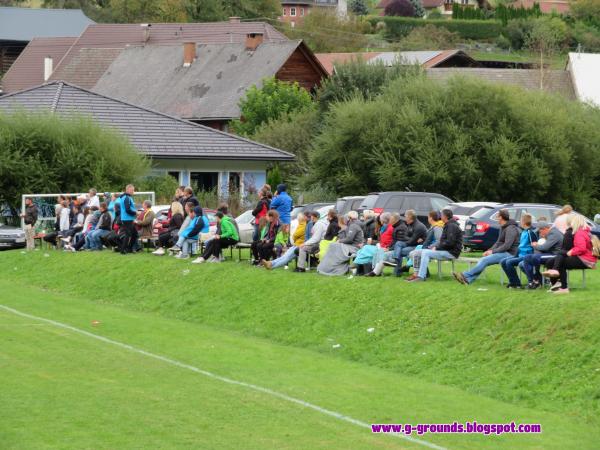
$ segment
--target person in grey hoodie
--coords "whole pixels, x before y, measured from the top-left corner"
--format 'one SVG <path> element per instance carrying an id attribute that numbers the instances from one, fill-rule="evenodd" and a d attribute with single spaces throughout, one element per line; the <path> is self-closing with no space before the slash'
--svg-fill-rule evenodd
<path id="1" fill-rule="evenodd" d="M 535 253 L 525 256 L 523 260 L 519 265 L 522 271 L 526 274 L 528 281 L 527 289 L 536 289 L 540 287 L 542 282 L 542 276 L 540 272 L 540 266 L 544 263 L 560 253 L 562 246 L 563 238 L 563 234 L 559 229 L 544 221 L 539 221 L 537 227 L 540 237 L 540 239 L 532 244 Z"/>
<path id="2" fill-rule="evenodd" d="M 501 263 L 504 259 L 515 256 L 518 252 L 520 237 L 520 229 L 514 220 L 510 219 L 508 210 L 503 209 L 498 212 L 498 218 L 501 228 L 498 239 L 492 248 L 483 253 L 483 258 L 481 258 L 476 266 L 466 272 L 458 273 L 453 273 L 454 278 L 459 282 L 466 285 L 474 282 L 488 266 Z"/>
<path id="3" fill-rule="evenodd" d="M 342 228 L 338 235 L 338 241 L 331 244 L 317 268 L 317 272 L 324 275 L 342 275 L 348 272 L 350 258 L 354 256 L 358 250 L 364 243 L 364 237 L 363 230 L 358 221 L 358 215 L 356 211 L 350 211 L 345 217 L 340 219 L 340 224 Z"/>

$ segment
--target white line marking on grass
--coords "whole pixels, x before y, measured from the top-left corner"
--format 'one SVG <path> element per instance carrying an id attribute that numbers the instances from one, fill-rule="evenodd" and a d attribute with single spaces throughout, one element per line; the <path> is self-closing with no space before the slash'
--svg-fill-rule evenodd
<path id="1" fill-rule="evenodd" d="M 4 305 L 0 305 L 0 308 L 13 314 L 23 317 L 43 322 L 110 344 L 114 345 L 145 356 L 185 369 L 228 384 L 240 386 L 291 402 L 311 409 L 323 414 L 354 425 L 371 430 L 371 425 L 367 423 L 334 411 L 326 409 L 314 404 L 287 395 L 267 388 L 221 376 L 205 370 L 159 355 L 132 346 L 115 340 L 91 333 L 63 323 L 22 312 Z M 385 433 L 383 434 L 403 439 L 436 450 L 447 450 L 447 449 L 432 443 L 399 433 Z"/>

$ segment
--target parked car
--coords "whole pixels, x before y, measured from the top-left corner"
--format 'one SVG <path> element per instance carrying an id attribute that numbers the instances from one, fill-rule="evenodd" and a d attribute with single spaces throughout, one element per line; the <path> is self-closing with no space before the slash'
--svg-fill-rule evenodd
<path id="1" fill-rule="evenodd" d="M 306 205 L 304 212 L 308 212 L 317 211 L 320 216 L 320 221 L 326 221 L 329 210 L 334 209 L 335 205 L 330 203 L 316 203 L 312 204 Z M 293 234 L 298 225 L 298 219 L 292 219 L 290 226 L 290 236 Z"/>
<path id="2" fill-rule="evenodd" d="M 361 206 L 362 209 L 372 209 L 377 215 L 386 212 L 394 212 L 403 214 L 410 209 L 415 210 L 418 218 L 422 223 L 427 225 L 428 214 L 432 210 L 440 210 L 453 201 L 449 198 L 437 193 L 415 192 L 382 192 L 380 193 L 372 193 L 365 197 Z"/>
<path id="3" fill-rule="evenodd" d="M 454 216 L 457 220 L 460 226 L 463 231 L 465 230 L 466 221 L 474 214 L 482 208 L 485 207 L 494 207 L 500 204 L 497 202 L 456 202 L 448 204 L 444 209 L 448 208 L 452 210 Z"/>
<path id="4" fill-rule="evenodd" d="M 252 214 L 252 210 L 247 210 L 235 219 L 238 225 L 239 231 L 240 242 L 242 243 L 251 244 L 254 230 L 254 223 L 255 225 L 254 217 Z"/>
<path id="5" fill-rule="evenodd" d="M 301 212 L 302 212 L 306 209 L 306 205 L 298 205 L 294 206 L 290 214 L 292 220 L 297 218 L 297 215 Z"/>
<path id="6" fill-rule="evenodd" d="M 540 218 L 552 223 L 557 212 L 562 206 L 549 204 L 517 203 L 511 203 L 509 204 L 502 204 L 492 207 L 484 207 L 477 211 L 466 221 L 465 232 L 463 241 L 465 246 L 474 250 L 480 250 L 485 251 L 492 247 L 499 235 L 500 227 L 498 220 L 498 214 L 501 209 L 508 209 L 511 218 L 519 222 L 522 214 L 527 213 L 531 214 L 533 218 L 533 226 L 535 227 Z M 600 237 L 600 226 L 596 224 L 591 220 L 587 218 L 585 219 L 592 230 L 592 233 Z"/>
<path id="7" fill-rule="evenodd" d="M 335 206 L 336 211 L 337 210 L 338 214 L 342 215 L 347 213 L 351 211 L 355 211 L 359 212 L 361 205 L 365 198 L 365 196 L 348 196 L 342 197 L 337 199 Z"/>
<path id="8" fill-rule="evenodd" d="M 5 225 L 0 223 L 0 250 L 9 249 L 24 248 L 26 245 L 25 233 L 21 228 Z"/>

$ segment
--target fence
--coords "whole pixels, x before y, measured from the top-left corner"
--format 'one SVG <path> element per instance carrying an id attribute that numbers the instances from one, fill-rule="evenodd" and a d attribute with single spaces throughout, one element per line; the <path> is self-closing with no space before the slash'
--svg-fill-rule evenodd
<path id="1" fill-rule="evenodd" d="M 72 198 L 76 198 L 80 196 L 86 196 L 86 193 L 66 193 L 64 194 L 26 194 L 22 195 L 21 211 L 25 212 L 25 199 L 31 198 L 38 209 L 38 220 L 36 224 L 36 232 L 49 231 L 53 230 L 56 219 L 55 213 L 56 199 L 60 196 L 68 196 Z M 136 192 L 133 196 L 136 206 L 136 208 L 140 208 L 143 201 L 150 200 L 154 206 L 155 200 L 155 192 L 151 191 L 145 192 Z M 105 193 L 97 193 L 98 196 L 101 201 L 105 201 L 106 197 Z M 24 228 L 24 221 L 21 217 L 21 227 Z M 110 195 L 113 193 L 107 193 Z"/>

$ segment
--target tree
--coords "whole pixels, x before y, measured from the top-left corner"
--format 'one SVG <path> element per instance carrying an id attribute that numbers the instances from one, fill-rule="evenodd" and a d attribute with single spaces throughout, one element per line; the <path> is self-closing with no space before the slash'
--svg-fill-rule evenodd
<path id="1" fill-rule="evenodd" d="M 46 192 L 82 192 L 93 186 L 109 190 L 121 190 L 126 184 L 146 175 L 149 169 L 149 162 L 121 135 L 111 130 L 101 128 L 90 119 L 82 118 L 64 119 L 52 114 L 32 114 L 18 113 L 10 115 L 0 115 L 0 204 L 6 203 L 14 209 L 20 206 L 21 195 L 25 193 Z"/>
<path id="2" fill-rule="evenodd" d="M 365 0 L 351 0 L 349 3 L 348 7 L 351 12 L 357 15 L 363 16 L 368 14 L 369 10 Z"/>
<path id="3" fill-rule="evenodd" d="M 401 50 L 411 51 L 422 50 L 430 50 L 432 47 L 439 50 L 456 48 L 456 45 L 460 38 L 458 34 L 450 31 L 444 27 L 438 27 L 428 23 L 427 25 L 413 28 L 409 34 L 398 43 L 395 47 Z"/>
<path id="4" fill-rule="evenodd" d="M 392 0 L 385 8 L 384 12 L 385 16 L 394 16 L 413 17 L 415 14 L 415 9 L 413 5 L 410 0 Z"/>
<path id="5" fill-rule="evenodd" d="M 284 26 L 283 30 L 290 39 L 302 39 L 315 52 L 351 52 L 358 51 L 367 46 L 368 40 L 365 33 L 370 31 L 371 27 L 369 22 L 352 16 L 344 19 L 339 17 L 333 12 L 329 11 L 329 8 L 312 8 L 310 14 L 305 16 L 302 22 L 293 28 L 289 26 Z"/>
<path id="6" fill-rule="evenodd" d="M 393 80 L 417 73 L 421 70 L 418 66 L 406 65 L 401 61 L 397 61 L 389 67 L 382 62 L 367 63 L 359 58 L 348 63 L 336 66 L 336 71 L 334 75 L 323 81 L 317 95 L 321 109 L 326 110 L 333 103 L 349 100 L 353 98 L 370 99 L 375 98 Z"/>
<path id="7" fill-rule="evenodd" d="M 540 57 L 540 89 L 544 88 L 544 58 L 549 56 L 561 48 L 564 44 L 567 38 L 567 26 L 564 21 L 557 17 L 542 17 L 532 21 L 532 27 L 525 40 L 525 46 L 530 49 L 539 53 Z"/>
<path id="8" fill-rule="evenodd" d="M 279 81 L 274 78 L 266 78 L 263 82 L 262 87 L 252 86 L 248 91 L 240 103 L 240 107 L 242 114 L 241 120 L 237 120 L 231 123 L 233 129 L 236 133 L 248 136 L 253 135 L 259 126 L 271 120 L 281 117 L 282 115 L 306 109 L 311 107 L 313 103 L 312 98 L 308 92 L 297 83 L 291 83 Z"/>
<path id="9" fill-rule="evenodd" d="M 575 18 L 584 20 L 587 19 L 592 21 L 600 25 L 600 0 L 576 0 L 571 3 L 571 13 Z"/>
<path id="10" fill-rule="evenodd" d="M 410 0 L 411 3 L 414 9 L 414 16 L 420 18 L 425 16 L 425 10 L 424 8 L 421 0 Z"/>
<path id="11" fill-rule="evenodd" d="M 193 22 L 202 22 L 221 21 L 227 19 L 227 12 L 224 3 L 220 0 L 186 0 L 185 6 L 189 20 Z"/>
<path id="12" fill-rule="evenodd" d="M 502 202 L 519 201 L 553 203 L 573 202 L 582 212 L 594 212 L 600 208 L 600 119 L 600 110 L 558 96 L 466 78 L 453 78 L 445 84 L 436 83 L 423 75 L 392 81 L 382 94 L 371 100 L 357 98 L 331 106 L 310 154 L 310 170 L 305 182 L 336 190 L 339 195 L 356 195 L 370 191 L 404 190 L 407 185 L 416 191 L 440 192 L 454 199 L 467 200 L 482 198 Z"/>
<path id="13" fill-rule="evenodd" d="M 295 180 L 307 174 L 309 170 L 309 156 L 314 139 L 317 135 L 320 128 L 320 115 L 315 107 L 312 107 L 284 115 L 261 125 L 251 137 L 255 141 L 269 145 L 294 154 L 296 158 L 294 162 L 285 164 L 280 169 L 284 180 Z"/>

